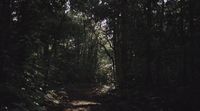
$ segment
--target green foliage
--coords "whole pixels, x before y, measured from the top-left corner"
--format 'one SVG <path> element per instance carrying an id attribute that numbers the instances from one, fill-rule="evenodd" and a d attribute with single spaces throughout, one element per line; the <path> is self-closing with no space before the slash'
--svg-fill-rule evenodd
<path id="1" fill-rule="evenodd" d="M 159 98 L 174 97 L 179 94 L 174 93 L 166 94 L 162 89 L 173 91 L 174 89 L 187 88 L 191 89 L 198 86 L 199 80 L 199 42 L 199 14 L 197 11 L 199 2 L 195 0 L 131 0 L 89 0 L 85 1 L 81 0 L 36 0 L 32 1 L 26 0 L 0 0 L 0 38 L 0 98 L 4 98 L 0 102 L 0 106 L 12 108 L 12 105 L 23 110 L 35 110 L 39 111 L 44 110 L 45 95 L 50 97 L 53 102 L 59 98 L 56 93 L 47 91 L 52 90 L 59 90 L 73 84 L 111 84 L 115 83 L 120 95 L 125 98 L 131 98 L 138 95 L 140 97 L 144 96 L 151 101 L 155 101 L 150 97 L 154 96 Z M 16 98 L 9 102 L 9 97 Z M 173 100 L 181 101 L 179 97 Z M 164 101 L 171 101 L 168 98 Z"/>

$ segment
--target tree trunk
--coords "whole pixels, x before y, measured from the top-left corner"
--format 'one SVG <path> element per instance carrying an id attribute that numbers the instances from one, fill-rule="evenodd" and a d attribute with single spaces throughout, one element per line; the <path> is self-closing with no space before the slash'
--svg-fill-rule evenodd
<path id="1" fill-rule="evenodd" d="M 146 80 L 145 80 L 147 87 L 151 86 L 153 82 L 152 77 L 151 67 L 152 57 L 151 45 L 152 33 L 152 5 L 151 7 L 152 3 L 152 0 L 148 0 L 147 5 L 148 10 L 147 11 L 147 20 L 148 30 L 147 34 L 149 34 L 145 37 L 147 37 L 146 40 Z"/>
<path id="2" fill-rule="evenodd" d="M 11 15 L 10 14 L 10 0 L 1 0 L 0 3 L 0 84 L 2 81 L 2 83 L 7 81 L 7 76 L 8 76 L 7 71 L 5 71 L 6 67 L 7 66 L 5 65 L 10 63 L 6 63 L 7 58 L 6 57 L 8 51 L 7 49 L 7 45 L 9 44 L 7 44 L 9 36 L 10 26 Z"/>

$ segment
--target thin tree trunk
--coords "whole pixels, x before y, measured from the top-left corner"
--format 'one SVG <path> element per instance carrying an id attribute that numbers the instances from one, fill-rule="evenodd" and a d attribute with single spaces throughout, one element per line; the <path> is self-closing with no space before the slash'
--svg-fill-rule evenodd
<path id="1" fill-rule="evenodd" d="M 191 35 L 189 35 L 190 39 L 189 54 L 189 65 L 190 63 L 189 70 L 190 75 L 191 73 L 191 77 L 190 81 L 193 82 L 191 81 L 195 80 L 195 76 L 197 75 L 194 75 L 195 70 L 194 66 L 195 68 L 194 63 L 195 48 L 194 39 L 195 41 L 194 34 L 194 19 L 193 21 L 194 17 L 194 13 L 193 15 L 194 11 L 193 7 L 194 5 L 194 0 L 189 0 L 189 9 L 190 13 L 189 11 L 190 15 L 189 18 L 190 30 L 189 34 Z"/>
<path id="2" fill-rule="evenodd" d="M 148 10 L 147 11 L 147 17 L 148 33 L 146 34 L 149 34 L 145 37 L 147 37 L 146 40 L 146 81 L 145 79 L 146 84 L 148 87 L 152 85 L 153 80 L 152 79 L 151 65 L 152 59 L 152 54 L 150 53 L 152 53 L 151 49 L 152 51 L 151 47 L 152 31 L 152 5 L 151 7 L 152 3 L 152 0 L 148 0 L 147 5 Z"/>

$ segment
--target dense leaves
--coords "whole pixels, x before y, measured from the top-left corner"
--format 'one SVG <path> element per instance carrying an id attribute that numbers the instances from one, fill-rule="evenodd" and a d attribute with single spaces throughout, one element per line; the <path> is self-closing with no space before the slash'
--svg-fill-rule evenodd
<path id="1" fill-rule="evenodd" d="M 59 91 L 67 92 L 72 87 L 81 87 L 82 84 L 92 87 L 99 85 L 103 87 L 105 84 L 109 85 L 105 94 L 95 98 L 104 103 L 101 107 L 107 107 L 99 110 L 110 110 L 115 106 L 115 110 L 158 111 L 164 110 L 171 111 L 187 110 L 194 111 L 200 109 L 198 105 L 200 97 L 199 96 L 200 89 L 198 85 L 200 78 L 199 74 L 200 54 L 199 38 L 200 34 L 199 4 L 199 0 L 85 0 L 36 0 L 32 1 L 28 0 L 1 0 L 0 3 L 0 96 L 0 110 L 14 110 L 18 108 L 19 110 L 42 111 L 55 106 L 55 110 L 60 110 L 68 104 L 68 98 L 63 99 L 59 94 Z M 111 109 L 107 108 L 112 105 Z"/>

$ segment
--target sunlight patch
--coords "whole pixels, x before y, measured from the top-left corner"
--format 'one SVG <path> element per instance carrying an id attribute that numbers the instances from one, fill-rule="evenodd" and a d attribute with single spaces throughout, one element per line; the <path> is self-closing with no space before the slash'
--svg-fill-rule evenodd
<path id="1" fill-rule="evenodd" d="M 79 100 L 75 100 L 70 103 L 74 106 L 85 106 L 96 105 L 100 105 L 100 103 L 95 102 L 91 101 Z"/>

